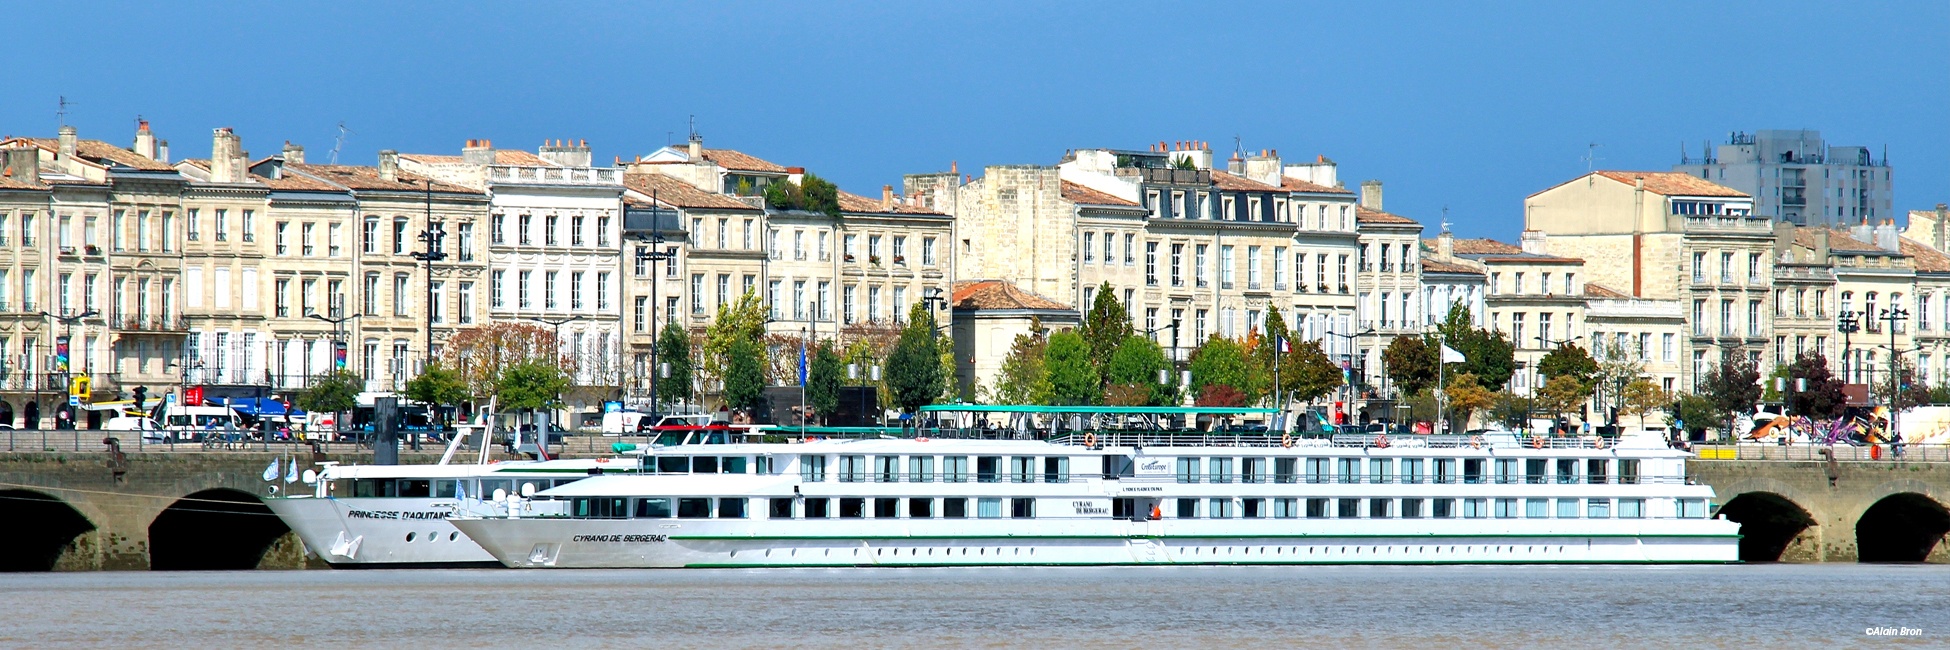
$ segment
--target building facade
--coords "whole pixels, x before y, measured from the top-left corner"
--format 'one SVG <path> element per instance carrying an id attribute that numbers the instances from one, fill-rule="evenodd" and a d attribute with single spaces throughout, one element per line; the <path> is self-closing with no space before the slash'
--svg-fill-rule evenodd
<path id="1" fill-rule="evenodd" d="M 1878 160 L 1866 146 L 1827 146 L 1817 130 L 1761 130 L 1754 133 L 1735 132 L 1715 148 L 1702 145 L 1701 158 L 1684 157 L 1672 170 L 1741 191 L 1753 198 L 1753 214 L 1805 226 L 1844 226 L 1863 222 L 1876 223 L 1897 216 L 1892 207 L 1893 177 L 1886 155 Z"/>

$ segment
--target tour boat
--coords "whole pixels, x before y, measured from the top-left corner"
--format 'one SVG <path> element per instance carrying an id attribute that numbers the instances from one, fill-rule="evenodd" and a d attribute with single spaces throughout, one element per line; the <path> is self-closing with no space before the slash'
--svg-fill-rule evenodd
<path id="1" fill-rule="evenodd" d="M 1737 562 L 1738 523 L 1708 517 L 1714 492 L 1685 478 L 1686 453 L 1671 449 L 1657 436 L 1627 436 L 1620 445 L 1603 438 L 1346 434 L 1304 439 L 1277 433 L 1223 433 L 1078 427 L 1029 440 L 1022 431 L 964 426 L 908 438 L 796 439 L 792 442 L 665 448 L 638 460 L 637 472 L 598 475 L 540 492 L 510 510 L 456 514 L 451 523 L 506 566 L 522 568 L 1215 564 L 1710 563 Z"/>

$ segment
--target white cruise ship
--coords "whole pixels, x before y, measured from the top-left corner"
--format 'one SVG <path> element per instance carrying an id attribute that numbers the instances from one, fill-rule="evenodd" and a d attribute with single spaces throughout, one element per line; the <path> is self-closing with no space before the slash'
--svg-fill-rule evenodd
<path id="1" fill-rule="evenodd" d="M 510 567 L 724 567 L 1187 564 L 1714 563 L 1737 561 L 1738 523 L 1709 517 L 1713 490 L 1685 480 L 1685 455 L 1652 436 L 1611 447 L 1599 439 L 1435 436 L 1353 436 L 1299 441 L 1288 435 L 1104 432 L 1057 435 L 1046 441 L 930 438 L 834 440 L 664 448 L 642 459 L 642 472 L 592 477 L 545 491 L 509 512 L 459 514 L 450 523 Z"/>

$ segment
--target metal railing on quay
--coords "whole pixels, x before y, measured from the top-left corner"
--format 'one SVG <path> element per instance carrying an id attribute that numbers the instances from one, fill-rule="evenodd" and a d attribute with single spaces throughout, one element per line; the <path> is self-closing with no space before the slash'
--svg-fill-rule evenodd
<path id="1" fill-rule="evenodd" d="M 253 431 L 240 431 L 233 434 L 216 433 L 195 437 L 143 436 L 141 431 L 73 429 L 0 430 L 0 452 L 29 453 L 103 453 L 111 450 L 108 440 L 112 439 L 122 453 L 259 453 L 298 454 L 315 452 L 332 455 L 369 454 L 373 451 L 369 433 L 362 437 L 351 431 L 342 439 L 331 437 L 329 433 L 308 437 L 295 435 L 292 439 L 263 438 Z M 399 442 L 402 455 L 439 456 L 448 444 L 444 438 L 422 436 L 419 452 L 413 451 L 406 435 L 402 434 Z M 549 445 L 550 454 L 574 453 L 565 441 Z M 492 447 L 496 460 L 514 457 L 502 443 Z M 465 462 L 476 457 L 476 447 L 464 443 L 460 461 Z"/>
<path id="2" fill-rule="evenodd" d="M 1924 444 L 1834 445 L 1751 443 L 1747 444 L 1694 444 L 1691 448 L 1697 460 L 1706 461 L 1729 460 L 1754 461 L 1813 461 L 1824 462 L 1832 459 L 1839 462 L 1950 462 L 1950 444 Z"/>

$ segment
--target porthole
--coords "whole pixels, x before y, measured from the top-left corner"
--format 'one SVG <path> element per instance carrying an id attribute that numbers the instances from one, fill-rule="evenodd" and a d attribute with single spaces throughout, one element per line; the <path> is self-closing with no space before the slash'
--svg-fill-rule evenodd
<path id="1" fill-rule="evenodd" d="M 449 537 L 449 541 L 456 541 L 458 536 L 458 532 L 456 531 L 450 533 Z"/>
<path id="2" fill-rule="evenodd" d="M 416 537 L 416 533 L 410 532 L 405 536 L 405 542 L 410 543 L 414 541 Z"/>
<path id="3" fill-rule="evenodd" d="M 438 532 L 428 532 L 430 533 L 426 536 L 429 542 L 438 541 Z"/>

